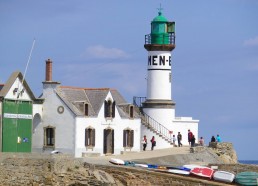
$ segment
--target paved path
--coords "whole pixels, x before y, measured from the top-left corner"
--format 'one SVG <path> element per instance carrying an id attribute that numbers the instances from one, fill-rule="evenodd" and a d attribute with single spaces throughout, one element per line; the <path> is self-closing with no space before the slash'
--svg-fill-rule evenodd
<path id="1" fill-rule="evenodd" d="M 190 152 L 190 148 L 188 147 L 175 147 L 173 148 L 162 149 L 150 151 L 152 150 L 150 150 L 138 152 L 126 152 L 125 154 L 117 155 L 104 156 L 92 157 L 84 157 L 83 159 L 85 162 L 97 164 L 110 164 L 109 161 L 111 158 L 115 158 L 125 160 L 137 160 L 153 158 L 159 158 L 165 156 L 180 154 L 189 154 Z"/>

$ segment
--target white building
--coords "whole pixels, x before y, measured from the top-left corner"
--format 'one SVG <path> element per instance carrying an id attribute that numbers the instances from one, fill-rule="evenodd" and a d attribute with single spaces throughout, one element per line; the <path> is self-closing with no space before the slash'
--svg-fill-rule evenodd
<path id="1" fill-rule="evenodd" d="M 46 79 L 43 83 L 43 93 L 41 98 L 44 98 L 43 108 L 42 121 L 35 126 L 33 132 L 33 145 L 32 147 L 34 151 L 47 151 L 58 150 L 62 152 L 74 154 L 75 157 L 80 157 L 94 153 L 95 154 L 119 154 L 123 151 L 140 151 L 141 125 L 141 121 L 138 115 L 135 111 L 134 105 L 127 103 L 117 90 L 106 88 L 92 88 L 94 89 L 61 86 L 60 83 L 52 81 L 52 60 L 46 60 Z"/>

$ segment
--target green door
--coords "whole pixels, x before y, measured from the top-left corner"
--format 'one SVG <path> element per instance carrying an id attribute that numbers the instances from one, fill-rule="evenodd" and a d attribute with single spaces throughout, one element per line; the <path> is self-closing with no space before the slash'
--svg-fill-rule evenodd
<path id="1" fill-rule="evenodd" d="M 3 138 L 2 142 L 3 152 L 31 152 L 32 127 L 32 103 L 29 101 L 4 100 L 3 109 L 3 127 L 2 134 Z"/>

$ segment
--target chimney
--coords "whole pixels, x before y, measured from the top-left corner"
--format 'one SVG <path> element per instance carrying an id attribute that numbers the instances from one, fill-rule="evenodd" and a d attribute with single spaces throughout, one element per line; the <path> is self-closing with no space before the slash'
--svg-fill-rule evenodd
<path id="1" fill-rule="evenodd" d="M 52 62 L 49 58 L 47 61 L 46 59 L 46 77 L 45 81 L 48 82 L 52 82 Z"/>

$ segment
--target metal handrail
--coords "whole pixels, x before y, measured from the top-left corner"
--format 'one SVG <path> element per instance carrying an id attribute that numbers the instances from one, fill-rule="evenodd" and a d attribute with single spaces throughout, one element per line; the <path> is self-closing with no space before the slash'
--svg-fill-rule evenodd
<path id="1" fill-rule="evenodd" d="M 175 33 L 173 32 L 169 33 L 167 34 L 169 35 L 160 35 L 160 39 L 164 42 L 161 43 L 165 43 L 165 41 L 169 41 L 168 45 L 169 44 L 175 45 Z M 151 34 L 147 34 L 146 36 L 145 34 L 145 44 L 153 44 L 151 38 Z"/>
<path id="2" fill-rule="evenodd" d="M 160 135 L 167 139 L 167 140 L 171 142 L 172 140 L 172 135 L 171 131 L 154 119 L 148 115 L 141 109 L 143 100 L 145 101 L 146 99 L 146 97 L 133 97 L 133 104 L 137 107 L 138 107 L 141 112 L 142 120 L 143 118 L 146 123 L 146 125 L 154 130 Z"/>

